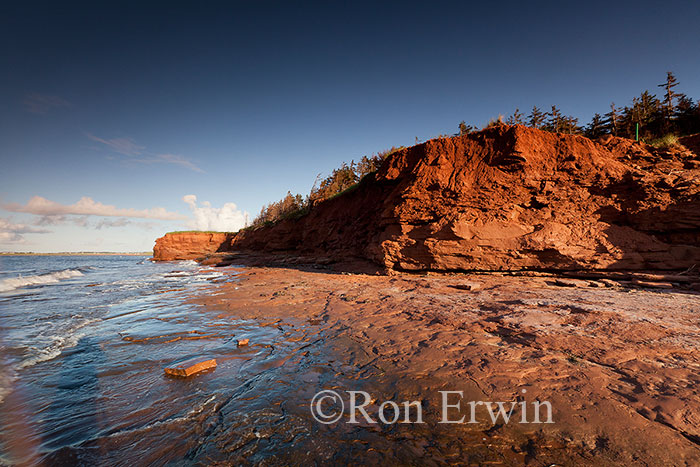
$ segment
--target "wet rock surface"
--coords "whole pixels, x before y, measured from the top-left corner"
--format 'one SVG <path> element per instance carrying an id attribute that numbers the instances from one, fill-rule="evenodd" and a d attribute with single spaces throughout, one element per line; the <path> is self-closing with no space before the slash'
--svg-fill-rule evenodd
<path id="1" fill-rule="evenodd" d="M 189 377 L 198 373 L 215 368 L 217 367 L 216 359 L 194 357 L 170 365 L 163 369 L 166 375 L 181 377 Z"/>
<path id="2" fill-rule="evenodd" d="M 266 380 L 262 387 L 275 387 L 265 371 L 251 376 L 252 382 L 217 409 L 220 416 L 202 438 L 195 458 L 213 461 L 285 463 L 324 462 L 527 465 L 694 465 L 700 461 L 699 337 L 700 295 L 694 292 L 620 287 L 560 287 L 547 276 L 520 277 L 491 275 L 353 275 L 284 268 L 252 268 L 242 272 L 240 286 L 223 285 L 211 296 L 198 298 L 196 302 L 228 319 L 254 320 L 263 323 L 308 323 L 302 336 L 288 335 L 300 344 L 270 376 L 286 389 L 260 397 L 254 386 Z M 375 419 L 382 401 L 422 400 L 426 424 L 347 424 L 347 416 L 334 425 L 320 425 L 311 418 L 308 405 L 316 390 L 365 390 L 374 398 L 367 410 Z M 549 401 L 553 408 L 553 424 L 492 423 L 487 413 L 477 412 L 477 424 L 440 424 L 440 390 L 463 391 L 466 401 Z M 244 417 L 239 410 L 250 409 L 249 397 L 253 397 L 258 411 Z M 480 283 L 479 290 L 458 289 L 454 284 Z M 290 379 L 280 379 L 280 371 L 289 374 Z"/>

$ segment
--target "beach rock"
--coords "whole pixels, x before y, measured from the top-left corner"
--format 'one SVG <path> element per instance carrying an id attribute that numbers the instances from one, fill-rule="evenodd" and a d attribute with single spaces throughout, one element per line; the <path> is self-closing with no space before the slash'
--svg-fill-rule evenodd
<path id="1" fill-rule="evenodd" d="M 671 289 L 674 288 L 673 284 L 669 282 L 657 282 L 638 280 L 633 280 L 632 283 L 633 284 L 641 287 L 648 288 Z"/>
<path id="2" fill-rule="evenodd" d="M 164 369 L 165 374 L 173 376 L 188 377 L 208 369 L 215 368 L 217 364 L 215 359 L 192 358 L 187 360 L 176 363 Z"/>
<path id="3" fill-rule="evenodd" d="M 237 345 L 238 347 L 247 346 L 249 343 L 249 339 L 239 339 L 241 340 L 237 340 Z"/>
<path id="4" fill-rule="evenodd" d="M 455 288 L 460 290 L 475 291 L 479 290 L 482 288 L 482 284 L 475 282 L 464 282 L 462 283 L 453 285 L 450 287 Z"/>
<path id="5" fill-rule="evenodd" d="M 563 287 L 584 287 L 589 285 L 589 282 L 585 282 L 580 280 L 559 278 L 552 282 L 553 285 Z"/>

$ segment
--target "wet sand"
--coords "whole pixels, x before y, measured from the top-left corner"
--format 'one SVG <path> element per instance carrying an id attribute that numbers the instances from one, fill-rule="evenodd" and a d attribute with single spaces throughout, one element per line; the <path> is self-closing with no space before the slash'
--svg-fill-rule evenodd
<path id="1" fill-rule="evenodd" d="M 559 287 L 551 277 L 510 277 L 494 275 L 364 275 L 279 267 L 238 268 L 240 282 L 215 285 L 210 294 L 193 300 L 221 318 L 251 320 L 286 330 L 286 341 L 296 343 L 276 365 L 284 369 L 285 380 L 269 381 L 270 387 L 290 387 L 272 399 L 259 398 L 255 426 L 248 428 L 250 438 L 241 442 L 241 431 L 226 426 L 249 418 L 233 408 L 246 394 L 237 392 L 219 411 L 216 443 L 208 443 L 212 461 L 261 462 L 364 462 L 477 465 L 694 465 L 700 464 L 700 353 L 700 295 L 695 292 L 607 287 L 599 282 L 579 281 L 580 287 Z M 425 424 L 369 424 L 360 417 L 360 424 L 350 424 L 347 412 L 336 424 L 322 425 L 312 419 L 308 403 L 320 389 L 367 391 L 373 400 L 366 410 L 376 421 L 382 401 L 421 401 Z M 536 400 L 551 402 L 554 424 L 521 423 L 520 403 L 509 423 L 493 423 L 485 407 L 476 407 L 476 423 L 440 424 L 443 406 L 440 391 L 464 391 L 460 410 L 450 409 L 449 419 L 470 418 L 467 401 L 513 401 L 531 404 Z M 286 438 L 283 448 L 267 454 L 259 439 L 266 440 L 265 429 Z M 251 349 L 267 347 L 270 343 L 250 341 Z M 266 425 L 266 410 L 277 414 Z M 207 459 L 206 448 L 195 457 Z"/>

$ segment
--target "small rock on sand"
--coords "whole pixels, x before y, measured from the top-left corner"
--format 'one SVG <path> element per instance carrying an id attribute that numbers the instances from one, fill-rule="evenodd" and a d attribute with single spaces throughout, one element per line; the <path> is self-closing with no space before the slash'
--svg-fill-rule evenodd
<path id="1" fill-rule="evenodd" d="M 201 358 L 193 358 L 183 361 L 177 363 L 167 367 L 164 370 L 167 375 L 184 377 L 188 377 L 195 374 L 211 368 L 215 368 L 217 364 L 215 359 L 205 359 Z"/>
<path id="2" fill-rule="evenodd" d="M 557 278 L 552 284 L 556 286 L 565 287 L 584 287 L 588 286 L 588 282 L 574 279 Z"/>
<path id="3" fill-rule="evenodd" d="M 669 282 L 658 282 L 638 280 L 633 280 L 632 283 L 633 284 L 640 287 L 649 288 L 670 289 L 674 288 L 673 284 Z"/>
<path id="4" fill-rule="evenodd" d="M 475 291 L 480 290 L 482 286 L 482 284 L 475 282 L 465 282 L 463 283 L 450 286 L 452 287 L 460 290 L 464 290 Z"/>
<path id="5" fill-rule="evenodd" d="M 243 346 L 247 346 L 249 343 L 249 339 L 241 339 L 237 340 L 237 346 L 239 347 Z"/>

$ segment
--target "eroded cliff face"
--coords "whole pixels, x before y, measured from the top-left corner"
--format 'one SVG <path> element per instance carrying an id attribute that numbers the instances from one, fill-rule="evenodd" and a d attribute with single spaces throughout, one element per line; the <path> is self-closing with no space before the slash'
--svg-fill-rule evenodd
<path id="1" fill-rule="evenodd" d="M 509 270 L 532 269 L 563 270 L 596 269 L 645 270 L 678 270 L 700 264 L 700 165 L 698 155 L 688 150 L 661 151 L 619 137 L 598 143 L 581 136 L 554 134 L 521 126 L 500 126 L 465 136 L 437 139 L 391 154 L 377 173 L 364 179 L 357 187 L 340 196 L 316 205 L 307 216 L 258 229 L 244 231 L 228 239 L 230 250 L 287 251 L 342 261 L 351 258 L 365 258 L 391 269 L 448 271 L 459 270 Z"/>
<path id="2" fill-rule="evenodd" d="M 181 260 L 192 260 L 200 259 L 205 256 L 212 253 L 224 251 L 229 247 L 232 234 L 226 233 L 192 232 L 182 232 L 178 233 L 169 233 L 162 237 L 157 239 L 153 251 L 153 256 L 154 260 L 162 261 Z"/>
<path id="3" fill-rule="evenodd" d="M 399 154 L 382 167 L 379 177 L 397 181 L 395 207 L 387 207 L 382 220 L 385 226 L 378 238 L 381 257 L 387 267 L 411 270 L 480 269 L 484 270 L 535 269 L 674 269 L 690 267 L 700 261 L 700 181 L 696 155 L 689 152 L 650 152 L 650 148 L 617 137 L 601 145 L 581 136 L 559 135 L 518 126 L 499 128 L 467 137 L 437 140 Z"/>

